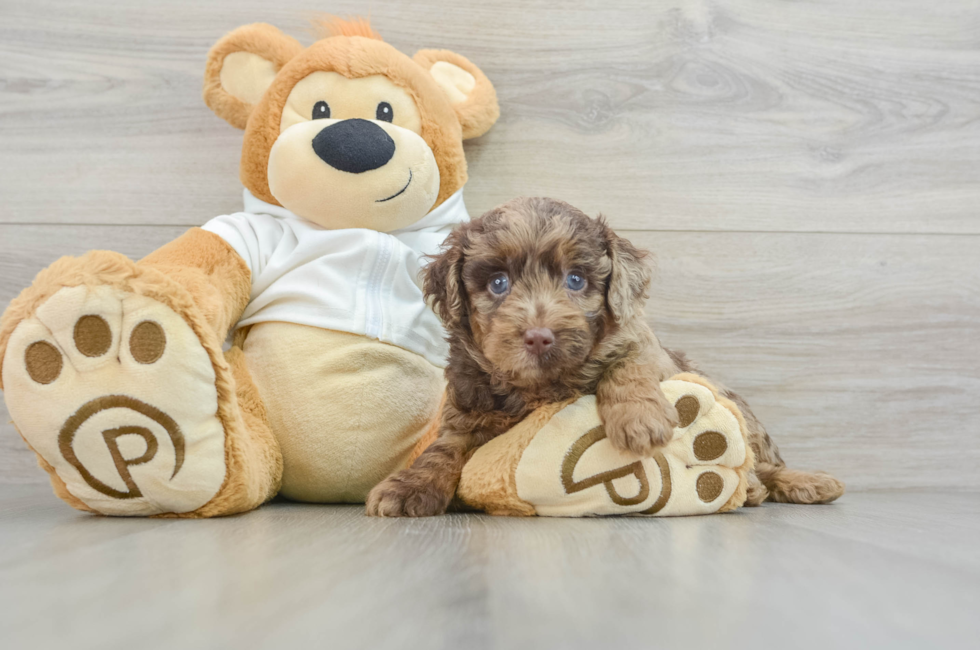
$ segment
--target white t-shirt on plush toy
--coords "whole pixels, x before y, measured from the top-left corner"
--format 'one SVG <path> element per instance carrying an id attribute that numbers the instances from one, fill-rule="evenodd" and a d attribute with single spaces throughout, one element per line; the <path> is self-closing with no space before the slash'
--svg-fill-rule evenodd
<path id="1" fill-rule="evenodd" d="M 453 227 L 469 219 L 460 190 L 412 226 L 388 233 L 365 229 L 329 230 L 303 219 L 281 207 L 263 201 L 244 190 L 244 212 L 216 217 L 202 227 L 227 241 L 245 261 L 251 271 L 252 287 L 250 302 L 238 324 L 243 326 L 272 321 L 282 321 L 363 335 L 413 351 L 439 367 L 445 367 L 448 350 L 444 330 L 437 316 L 424 304 L 420 273 L 426 255 L 436 253 Z"/>

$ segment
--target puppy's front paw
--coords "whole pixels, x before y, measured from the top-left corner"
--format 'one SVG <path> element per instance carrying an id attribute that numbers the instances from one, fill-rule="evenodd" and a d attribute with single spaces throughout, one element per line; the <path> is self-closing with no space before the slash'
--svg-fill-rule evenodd
<path id="1" fill-rule="evenodd" d="M 426 482 L 408 470 L 403 470 L 386 479 L 372 489 L 366 501 L 366 512 L 367 516 L 392 517 L 418 517 L 439 515 L 445 513 L 452 496 L 446 494 L 433 484 Z"/>
<path id="2" fill-rule="evenodd" d="M 643 400 L 605 402 L 598 405 L 599 413 L 605 429 L 606 435 L 614 447 L 645 457 L 652 455 L 654 451 L 670 442 L 674 434 L 674 428 L 678 423 L 678 415 L 675 407 L 669 403 L 659 404 L 652 400 Z"/>

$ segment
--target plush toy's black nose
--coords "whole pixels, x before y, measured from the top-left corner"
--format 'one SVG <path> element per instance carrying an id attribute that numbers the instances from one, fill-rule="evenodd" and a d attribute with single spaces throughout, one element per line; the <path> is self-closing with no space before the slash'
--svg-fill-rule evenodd
<path id="1" fill-rule="evenodd" d="M 315 152 L 324 162 L 341 171 L 353 173 L 360 173 L 383 167 L 395 154 L 395 142 L 377 123 L 362 119 L 347 119 L 335 123 L 323 129 L 313 138 L 312 145 Z"/>

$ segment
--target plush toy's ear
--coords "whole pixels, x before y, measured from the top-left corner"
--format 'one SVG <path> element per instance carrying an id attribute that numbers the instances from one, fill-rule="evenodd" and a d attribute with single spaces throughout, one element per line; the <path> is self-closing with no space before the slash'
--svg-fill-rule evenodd
<path id="1" fill-rule="evenodd" d="M 463 56 L 447 50 L 421 50 L 414 55 L 414 60 L 429 72 L 446 95 L 454 109 L 462 127 L 464 139 L 474 138 L 484 134 L 499 118 L 499 108 L 495 90 L 486 75 L 476 66 Z"/>
<path id="2" fill-rule="evenodd" d="M 607 302 L 616 322 L 623 323 L 636 316 L 642 316 L 644 304 L 647 296 L 646 291 L 651 279 L 651 270 L 646 261 L 647 253 L 638 249 L 629 241 L 615 234 L 612 229 L 606 226 L 606 238 L 612 269 L 607 288 Z"/>
<path id="3" fill-rule="evenodd" d="M 209 52 L 205 73 L 203 95 L 206 104 L 220 117 L 236 128 L 244 129 L 249 116 L 282 66 L 303 49 L 299 42 L 270 25 L 258 23 L 237 28 L 218 41 Z"/>

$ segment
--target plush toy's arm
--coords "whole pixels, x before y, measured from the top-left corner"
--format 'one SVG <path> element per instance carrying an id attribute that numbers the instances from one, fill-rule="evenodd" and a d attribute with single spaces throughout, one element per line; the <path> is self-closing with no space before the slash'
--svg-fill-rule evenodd
<path id="1" fill-rule="evenodd" d="M 248 266 L 238 253 L 218 235 L 199 228 L 193 228 L 183 235 L 152 253 L 139 262 L 139 266 L 152 268 L 161 272 L 187 290 L 192 299 L 221 341 L 239 319 L 248 303 L 251 289 L 251 276 Z"/>

